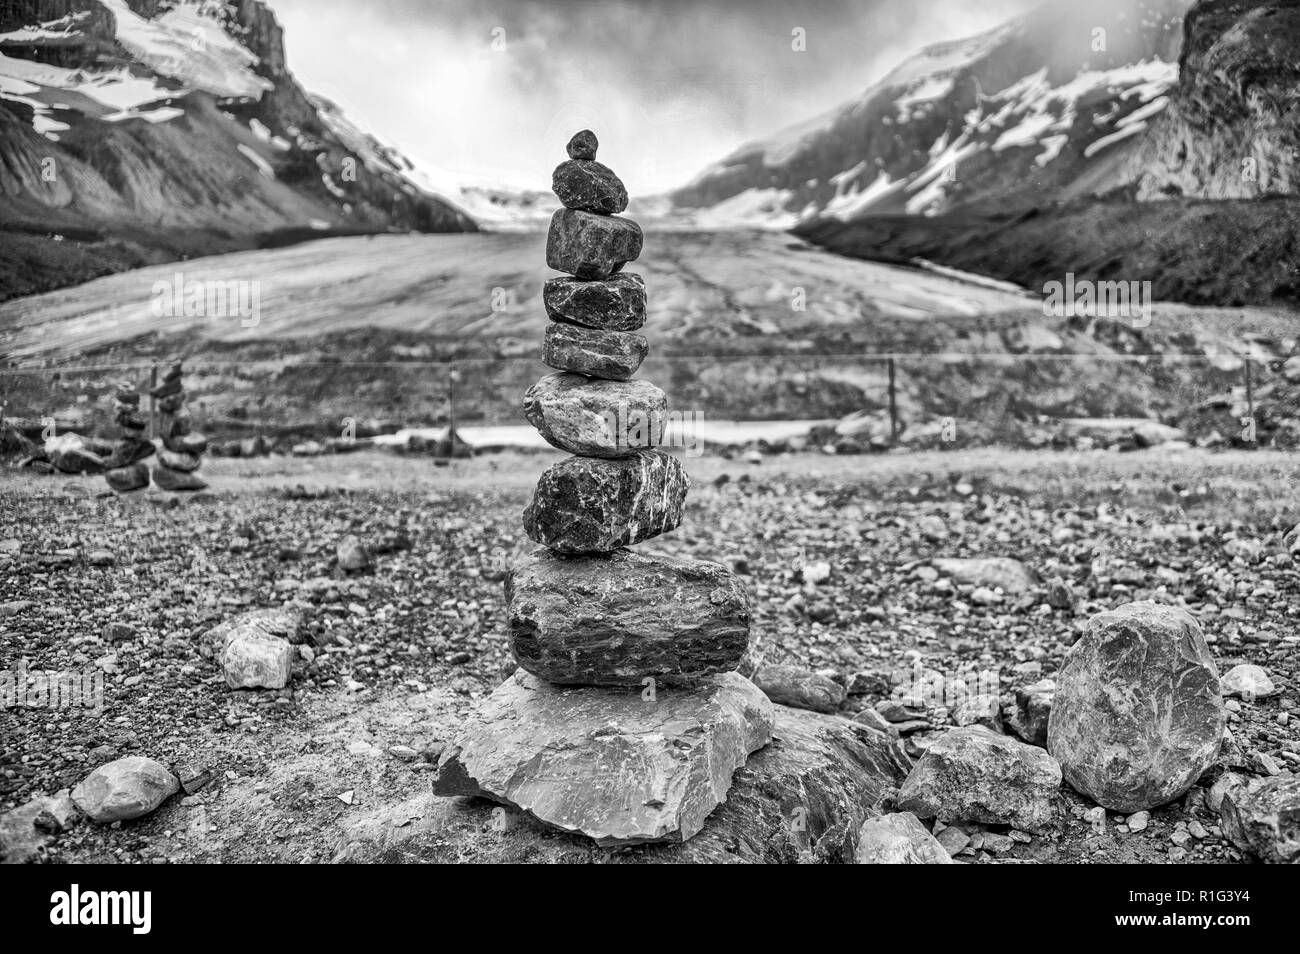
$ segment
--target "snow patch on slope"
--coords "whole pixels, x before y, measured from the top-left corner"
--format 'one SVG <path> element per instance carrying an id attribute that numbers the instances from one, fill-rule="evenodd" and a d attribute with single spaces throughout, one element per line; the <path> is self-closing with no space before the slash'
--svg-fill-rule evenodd
<path id="1" fill-rule="evenodd" d="M 212 0 L 187 0 L 150 21 L 134 13 L 123 0 L 99 0 L 115 16 L 115 38 L 136 60 L 158 74 L 176 80 L 188 89 L 205 91 L 220 97 L 258 99 L 273 84 L 253 71 L 260 59 L 224 30 L 223 22 L 229 13 L 225 3 Z"/>

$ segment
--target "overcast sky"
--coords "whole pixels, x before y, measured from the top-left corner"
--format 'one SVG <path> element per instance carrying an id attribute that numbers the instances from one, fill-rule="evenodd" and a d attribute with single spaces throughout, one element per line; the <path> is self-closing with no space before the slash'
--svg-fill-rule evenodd
<path id="1" fill-rule="evenodd" d="M 1031 0 L 368 0 L 267 0 L 284 25 L 289 66 L 306 88 L 335 100 L 354 118 L 409 154 L 464 179 L 544 189 L 572 131 L 590 126 L 601 139 L 600 159 L 616 169 L 633 194 L 646 195 L 681 185 L 740 145 L 809 118 L 854 96 L 907 55 L 928 43 L 966 36 L 999 24 L 1033 6 Z M 803 29 L 806 52 L 792 50 L 795 28 Z"/>

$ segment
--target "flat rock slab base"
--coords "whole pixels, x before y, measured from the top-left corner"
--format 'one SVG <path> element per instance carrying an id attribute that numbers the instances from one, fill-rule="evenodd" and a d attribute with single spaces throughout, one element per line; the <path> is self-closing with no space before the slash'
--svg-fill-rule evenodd
<path id="1" fill-rule="evenodd" d="M 520 669 L 474 711 L 440 761 L 433 789 L 436 795 L 480 795 L 517 808 L 555 828 L 588 836 L 601 846 L 685 841 L 700 831 L 710 813 L 727 797 L 733 774 L 756 751 L 772 741 L 774 707 L 750 681 L 735 673 L 726 673 L 689 689 L 660 688 L 654 693 L 634 689 L 568 688 L 550 685 Z"/>

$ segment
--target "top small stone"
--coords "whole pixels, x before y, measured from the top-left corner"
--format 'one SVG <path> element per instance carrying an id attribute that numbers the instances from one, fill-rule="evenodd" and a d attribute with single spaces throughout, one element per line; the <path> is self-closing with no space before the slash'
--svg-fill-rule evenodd
<path id="1" fill-rule="evenodd" d="M 595 160 L 598 147 L 598 141 L 594 133 L 589 130 L 582 130 L 575 134 L 567 145 L 567 154 L 571 159 L 586 160 Z"/>

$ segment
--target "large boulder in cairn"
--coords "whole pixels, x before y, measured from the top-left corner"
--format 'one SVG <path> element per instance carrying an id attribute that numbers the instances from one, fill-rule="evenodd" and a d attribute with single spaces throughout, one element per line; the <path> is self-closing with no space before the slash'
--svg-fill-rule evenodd
<path id="1" fill-rule="evenodd" d="M 548 234 L 546 261 L 549 267 L 584 280 L 605 280 L 619 272 L 627 262 L 636 260 L 642 251 L 643 237 L 640 227 L 633 220 L 570 209 L 559 209 L 553 215 Z"/>
<path id="2" fill-rule="evenodd" d="M 560 323 L 551 323 L 544 336 L 543 361 L 550 367 L 563 372 L 571 372 L 613 381 L 628 381 L 640 367 L 649 350 L 648 340 L 640 334 L 591 329 Z"/>
<path id="3" fill-rule="evenodd" d="M 195 473 L 172 469 L 159 463 L 152 466 L 152 480 L 161 490 L 173 492 L 187 492 L 203 490 L 209 485 Z"/>
<path id="4" fill-rule="evenodd" d="M 879 732 L 838 717 L 775 706 L 774 741 L 753 754 L 734 775 L 725 801 L 709 816 L 702 830 L 686 843 L 646 844 L 608 852 L 584 837 L 565 834 L 513 810 L 481 798 L 418 798 L 379 810 L 359 819 L 346 835 L 339 856 L 351 861 L 589 863 L 739 863 L 854 862 L 860 828 L 885 797 L 892 795 L 911 765 L 900 743 Z"/>
<path id="5" fill-rule="evenodd" d="M 105 477 L 111 490 L 121 493 L 126 493 L 148 487 L 150 483 L 150 470 L 147 464 L 142 461 L 128 466 L 116 468 L 106 472 Z"/>
<path id="6" fill-rule="evenodd" d="M 560 830 L 586 835 L 602 846 L 685 841 L 701 830 L 707 817 L 726 798 L 733 774 L 753 752 L 771 742 L 774 714 L 771 704 L 745 677 L 729 672 L 688 688 L 634 690 L 593 687 L 574 689 L 551 685 L 520 669 L 474 711 L 440 761 L 433 792 L 439 795 L 480 795 L 513 806 Z"/>
<path id="7" fill-rule="evenodd" d="M 1293 864 L 1300 863 L 1300 775 L 1286 774 L 1227 788 L 1219 808 L 1221 827 L 1225 837 L 1240 850 L 1265 863 Z"/>
<path id="8" fill-rule="evenodd" d="M 554 321 L 595 329 L 622 332 L 635 332 L 646 322 L 646 285 L 641 275 L 633 273 L 620 273 L 604 281 L 586 281 L 564 276 L 546 281 L 543 287 L 543 302 L 548 315 Z"/>
<path id="9" fill-rule="evenodd" d="M 602 460 L 584 457 L 568 458 L 545 470 L 538 482 L 533 499 L 523 514 L 524 530 L 533 541 L 565 554 L 607 553 L 645 541 L 677 528 L 682 519 L 690 481 L 679 459 L 659 451 L 642 451 L 633 457 L 616 460 Z"/>
<path id="10" fill-rule="evenodd" d="M 667 398 L 663 391 L 648 381 L 603 381 L 572 373 L 557 373 L 543 378 L 526 391 L 523 403 L 524 416 L 552 446 L 579 456 L 605 458 L 626 457 L 659 444 L 666 424 Z"/>
<path id="11" fill-rule="evenodd" d="M 145 757 L 129 756 L 106 764 L 94 770 L 72 790 L 71 797 L 78 808 L 95 822 L 108 823 L 141 817 L 152 812 L 179 789 L 179 781 L 161 763 Z"/>
<path id="12" fill-rule="evenodd" d="M 952 858 L 940 842 L 924 827 L 916 816 L 909 812 L 899 812 L 871 818 L 863 824 L 859 836 L 856 857 L 857 864 L 953 864 Z"/>
<path id="13" fill-rule="evenodd" d="M 989 824 L 1005 824 L 1028 831 L 1043 832 L 1055 822 L 1062 772 L 1055 759 L 1040 748 L 992 732 L 980 725 L 949 730 L 927 749 L 908 776 L 898 794 L 897 807 L 923 818 L 937 818 L 946 822 L 968 821 Z"/>
<path id="14" fill-rule="evenodd" d="M 1071 786 L 1110 810 L 1130 813 L 1163 805 L 1183 795 L 1218 756 L 1226 722 L 1217 670 L 1196 620 L 1183 609 L 1147 601 L 1129 604 L 1093 617 L 1082 637 L 1072 646 L 1058 675 L 1048 732 L 1048 746 Z"/>
<path id="15" fill-rule="evenodd" d="M 566 208 L 604 215 L 615 215 L 627 209 L 629 197 L 624 185 L 612 169 L 595 160 L 571 159 L 560 164 L 553 172 L 552 185 L 553 191 Z"/>
<path id="16" fill-rule="evenodd" d="M 206 638 L 217 645 L 216 652 L 228 686 L 233 689 L 256 688 L 278 689 L 287 686 L 292 676 L 292 664 L 295 652 L 290 640 L 297 635 L 301 616 L 292 610 L 253 610 L 227 621 L 210 630 Z"/>
<path id="17" fill-rule="evenodd" d="M 104 472 L 107 460 L 111 457 L 113 449 L 111 444 L 86 438 L 79 434 L 70 431 L 52 436 L 45 441 L 43 447 L 44 453 L 49 462 L 60 472 L 74 474 L 99 474 Z"/>
<path id="18" fill-rule="evenodd" d="M 541 547 L 513 566 L 505 583 L 510 647 L 520 666 L 550 683 L 638 686 L 648 677 L 665 684 L 692 682 L 737 668 L 749 643 L 750 608 L 745 588 L 730 570 L 709 562 L 618 550 L 605 555 L 566 557 Z"/>
<path id="19" fill-rule="evenodd" d="M 949 577 L 957 583 L 992 589 L 1000 589 L 1007 594 L 1021 594 L 1033 588 L 1038 583 L 1034 572 L 1020 561 L 1012 558 L 999 557 L 995 558 L 939 558 L 931 561 L 931 566 L 941 574 Z"/>

